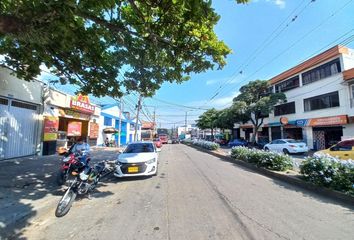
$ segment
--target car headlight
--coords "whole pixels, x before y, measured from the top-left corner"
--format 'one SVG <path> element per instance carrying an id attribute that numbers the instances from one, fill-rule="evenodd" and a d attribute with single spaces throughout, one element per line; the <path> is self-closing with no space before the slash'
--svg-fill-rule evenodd
<path id="1" fill-rule="evenodd" d="M 152 158 L 154 159 L 151 159 L 147 161 L 146 160 L 146 164 L 151 164 L 155 162 L 156 160 L 156 158 Z"/>
<path id="2" fill-rule="evenodd" d="M 120 166 L 124 164 L 125 163 L 120 162 L 118 158 L 116 161 L 116 164 Z"/>

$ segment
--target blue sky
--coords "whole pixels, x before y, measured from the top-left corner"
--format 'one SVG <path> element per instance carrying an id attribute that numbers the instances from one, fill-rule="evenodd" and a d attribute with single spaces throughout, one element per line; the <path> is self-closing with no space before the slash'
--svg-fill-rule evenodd
<path id="1" fill-rule="evenodd" d="M 169 127 L 183 125 L 186 111 L 188 111 L 188 122 L 193 123 L 203 111 L 182 106 L 199 107 L 204 109 L 213 107 L 220 109 L 229 106 L 233 97 L 237 95 L 239 87 L 252 80 L 259 79 L 268 79 L 298 64 L 313 55 L 321 52 L 340 42 L 354 34 L 354 0 L 318 0 L 314 1 L 308 0 L 254 0 L 248 5 L 237 5 L 234 0 L 213 0 L 213 6 L 221 18 L 215 29 L 219 39 L 224 41 L 233 51 L 227 58 L 227 65 L 221 70 L 213 70 L 197 75 L 192 75 L 190 81 L 179 84 L 164 83 L 153 99 L 144 99 L 145 104 L 143 118 L 147 119 L 146 115 L 151 115 L 155 108 L 159 125 L 163 127 Z M 133 111 L 137 97 L 133 95 L 125 98 L 126 110 Z M 109 102 L 109 98 L 98 99 L 99 102 Z M 354 40 L 345 46 L 354 48 Z M 72 88 L 68 87 L 60 87 L 70 92 Z M 171 104 L 184 105 L 176 106 Z"/>

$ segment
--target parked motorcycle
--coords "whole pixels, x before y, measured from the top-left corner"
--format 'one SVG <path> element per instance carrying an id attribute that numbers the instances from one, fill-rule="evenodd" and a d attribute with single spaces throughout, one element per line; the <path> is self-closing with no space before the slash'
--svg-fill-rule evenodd
<path id="1" fill-rule="evenodd" d="M 93 167 L 87 166 L 82 165 L 81 171 L 76 171 L 70 172 L 75 178 L 71 183 L 64 195 L 59 202 L 56 209 L 55 214 L 56 217 L 62 217 L 68 213 L 74 201 L 78 195 L 83 195 L 88 193 L 94 189 L 97 185 L 100 179 L 105 176 L 111 173 L 115 170 L 115 161 L 106 161 L 108 160 L 97 163 Z"/>
<path id="2" fill-rule="evenodd" d="M 57 174 L 56 180 L 58 185 L 60 186 L 67 183 L 68 180 L 72 172 L 78 170 L 78 168 L 82 167 L 79 158 L 82 156 L 78 153 L 73 153 L 69 150 L 64 156 L 62 159 L 62 163 L 60 169 Z M 89 156 L 86 159 L 86 165 L 88 165 L 91 159 Z"/>

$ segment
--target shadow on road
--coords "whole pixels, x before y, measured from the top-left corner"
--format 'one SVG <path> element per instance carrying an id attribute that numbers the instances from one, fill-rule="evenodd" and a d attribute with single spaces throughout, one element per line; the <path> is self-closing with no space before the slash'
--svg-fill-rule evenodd
<path id="1" fill-rule="evenodd" d="M 59 169 L 61 156 L 56 155 L 49 156 L 35 156 L 16 159 L 0 162 L 0 239 L 25 239 L 22 235 L 22 230 L 31 224 L 31 219 L 40 213 L 40 211 L 54 211 L 59 197 L 63 195 L 66 187 L 59 187 L 56 183 L 56 174 Z M 92 150 L 92 164 L 99 161 L 108 159 L 109 160 L 115 159 L 117 154 L 116 151 Z M 102 182 L 92 195 L 92 198 L 102 198 L 114 194 L 109 191 L 100 191 L 100 185 L 113 180 L 108 176 L 102 180 Z"/>

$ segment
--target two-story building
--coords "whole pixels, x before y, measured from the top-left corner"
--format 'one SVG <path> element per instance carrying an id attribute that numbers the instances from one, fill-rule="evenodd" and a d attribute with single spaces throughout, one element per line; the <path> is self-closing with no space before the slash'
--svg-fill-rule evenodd
<path id="1" fill-rule="evenodd" d="M 300 139 L 305 141 L 310 148 L 319 149 L 323 149 L 345 138 L 354 138 L 354 51 L 344 46 L 335 46 L 268 80 L 271 85 L 269 92 L 283 92 L 287 99 L 286 103 L 275 106 L 274 112 L 266 119 L 262 129 L 263 133 L 268 131 L 269 139 L 288 138 Z"/>

